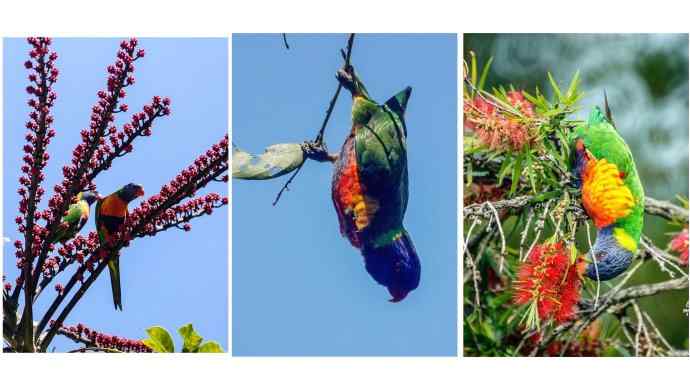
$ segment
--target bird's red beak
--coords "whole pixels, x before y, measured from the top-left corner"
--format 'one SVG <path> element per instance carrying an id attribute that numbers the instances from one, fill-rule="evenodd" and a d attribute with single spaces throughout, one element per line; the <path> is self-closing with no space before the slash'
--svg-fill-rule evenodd
<path id="1" fill-rule="evenodd" d="M 142 186 L 138 186 L 136 193 L 137 197 L 145 196 L 144 195 L 144 190 Z"/>
<path id="2" fill-rule="evenodd" d="M 389 302 L 393 303 L 397 303 L 401 301 L 406 297 L 409 292 L 410 291 L 407 291 L 395 288 L 390 288 L 388 289 L 393 299 L 389 299 Z"/>

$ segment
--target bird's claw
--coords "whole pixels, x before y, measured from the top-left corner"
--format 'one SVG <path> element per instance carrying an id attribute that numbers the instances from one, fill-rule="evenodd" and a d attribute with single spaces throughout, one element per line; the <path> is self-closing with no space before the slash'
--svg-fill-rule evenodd
<path id="1" fill-rule="evenodd" d="M 325 144 L 320 142 L 310 142 L 305 142 L 301 145 L 306 158 L 321 162 L 334 162 L 337 157 L 333 155 L 329 154 L 328 150 Z"/>

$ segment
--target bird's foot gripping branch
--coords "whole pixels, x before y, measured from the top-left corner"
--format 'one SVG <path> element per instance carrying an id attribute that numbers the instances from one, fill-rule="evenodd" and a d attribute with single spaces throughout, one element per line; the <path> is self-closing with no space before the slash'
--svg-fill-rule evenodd
<path id="1" fill-rule="evenodd" d="M 20 197 L 19 214 L 15 219 L 21 238 L 14 243 L 19 275 L 14 282 L 5 281 L 3 292 L 3 332 L 5 351 L 16 352 L 46 351 L 55 335 L 71 336 L 72 331 L 64 328 L 64 322 L 105 267 L 122 260 L 120 251 L 137 238 L 154 235 L 171 228 L 191 231 L 189 222 L 227 204 L 227 198 L 215 193 L 197 194 L 211 182 L 227 182 L 228 156 L 228 136 L 224 136 L 167 184 L 128 214 L 125 203 L 144 194 L 142 186 L 131 184 L 105 198 L 96 193 L 95 178 L 114 166 L 117 160 L 133 152 L 135 142 L 152 135 L 154 123 L 171 114 L 170 98 L 156 96 L 119 129 L 115 124 L 115 117 L 130 110 L 124 102 L 128 89 L 135 84 L 134 63 L 144 58 L 145 52 L 135 37 L 121 42 L 114 63 L 107 68 L 107 81 L 104 89 L 97 92 L 97 102 L 91 109 L 89 126 L 81 131 L 81 142 L 73 148 L 71 162 L 60 169 L 62 180 L 55 186 L 46 208 L 41 209 L 41 201 L 46 191 L 43 186 L 50 156 L 48 146 L 57 133 L 53 126 L 52 110 L 57 99 L 55 85 L 58 80 L 57 53 L 51 49 L 51 38 L 29 38 L 29 58 L 23 66 L 29 71 L 28 102 L 30 108 L 18 193 Z M 86 236 L 78 234 L 89 218 L 90 205 L 96 202 L 96 221 L 99 230 Z M 54 299 L 45 312 L 34 310 L 36 299 L 52 286 L 55 291 Z M 70 280 L 65 284 L 53 284 L 55 277 L 62 273 Z M 125 344 L 128 350 L 148 350 L 134 342 Z M 125 201 L 120 213 L 114 203 Z M 98 348 L 98 340 L 84 345 Z"/>
<path id="2" fill-rule="evenodd" d="M 548 99 L 538 88 L 534 93 L 509 87 L 486 88 L 490 62 L 480 71 L 476 57 L 471 53 L 465 68 L 464 93 L 464 235 L 465 355 L 674 355 L 688 350 L 673 348 L 637 299 L 687 288 L 687 207 L 645 197 L 632 153 L 615 126 L 612 113 L 604 94 L 603 110 L 595 106 L 585 122 L 572 119 L 581 95 L 577 73 L 564 91 L 548 73 L 547 78 L 552 97 Z M 665 251 L 641 233 L 645 217 L 658 216 L 681 230 Z M 630 280 L 645 262 L 654 262 L 668 279 L 657 283 L 628 286 Z M 681 309 L 671 314 L 683 315 Z"/>

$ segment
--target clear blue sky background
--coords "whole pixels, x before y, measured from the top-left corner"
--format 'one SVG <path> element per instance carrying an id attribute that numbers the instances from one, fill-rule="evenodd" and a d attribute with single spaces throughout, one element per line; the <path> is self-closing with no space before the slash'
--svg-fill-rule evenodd
<path id="1" fill-rule="evenodd" d="M 422 261 L 422 275 L 420 287 L 399 304 L 389 303 L 387 290 L 375 282 L 365 270 L 361 256 L 339 233 L 337 218 L 330 197 L 332 165 L 309 162 L 275 208 L 270 205 L 287 177 L 263 182 L 233 181 L 233 355 L 392 355 L 455 355 L 457 342 L 456 227 L 457 40 L 455 35 L 357 35 L 351 60 L 372 96 L 381 103 L 408 85 L 414 87 L 407 111 L 410 199 L 405 221 Z M 233 142 L 250 152 L 261 152 L 267 145 L 284 142 L 300 142 L 314 137 L 323 119 L 326 107 L 336 87 L 335 72 L 343 63 L 338 50 L 346 44 L 346 35 L 287 35 L 291 50 L 285 50 L 281 35 L 233 35 Z M 332 152 L 337 151 L 349 132 L 351 97 L 344 89 L 326 131 L 326 140 Z"/>
<path id="2" fill-rule="evenodd" d="M 194 221 L 192 231 L 188 233 L 175 229 L 167 231 L 153 238 L 138 239 L 122 252 L 121 263 L 124 312 L 116 312 L 113 307 L 108 275 L 104 272 L 75 309 L 66 323 L 73 324 L 81 322 L 90 327 L 110 334 L 132 338 L 144 338 L 147 326 L 160 325 L 175 331 L 183 324 L 192 322 L 202 336 L 218 341 L 226 350 L 228 341 L 227 255 L 227 211 L 223 210 Z M 170 96 L 172 100 L 172 115 L 156 122 L 152 137 L 137 139 L 133 154 L 116 161 L 111 169 L 101 174 L 96 181 L 100 193 L 106 195 L 131 181 L 142 183 L 148 196 L 154 194 L 200 153 L 219 140 L 228 129 L 227 39 L 140 39 L 140 46 L 146 50 L 146 57 L 136 63 L 137 84 L 127 89 L 130 113 L 122 114 L 118 122 L 119 127 L 155 95 Z M 60 56 L 57 63 L 61 73 L 56 88 L 58 99 L 54 112 L 57 135 L 49 149 L 51 156 L 47 170 L 45 205 L 54 185 L 60 180 L 62 166 L 69 163 L 71 151 L 80 139 L 79 130 L 89 126 L 90 107 L 97 101 L 96 92 L 105 87 L 107 65 L 113 63 L 120 39 L 55 39 L 53 46 Z M 18 196 L 16 192 L 25 122 L 29 111 L 25 90 L 27 73 L 22 64 L 26 60 L 29 47 L 24 39 L 4 39 L 4 46 L 4 221 L 4 235 L 13 241 L 19 236 L 13 220 L 17 213 Z M 12 242 L 3 246 L 5 275 L 12 280 L 17 276 Z M 52 287 L 41 296 L 36 310 L 43 313 L 56 294 Z M 58 351 L 74 349 L 76 345 L 61 337 L 53 342 Z M 227 196 L 227 187 L 221 184 L 212 184 L 204 192 L 215 191 Z M 86 233 L 94 229 L 92 206 L 91 221 L 84 229 Z M 175 332 L 176 349 L 182 348 Z M 129 208 L 137 206 L 141 200 L 135 200 Z M 69 279 L 61 276 L 63 285 Z"/>

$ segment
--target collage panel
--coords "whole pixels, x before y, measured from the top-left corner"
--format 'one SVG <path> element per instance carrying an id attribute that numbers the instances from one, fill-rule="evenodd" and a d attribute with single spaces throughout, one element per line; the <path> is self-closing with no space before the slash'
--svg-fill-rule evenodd
<path id="1" fill-rule="evenodd" d="M 688 356 L 688 34 L 464 34 L 463 131 L 463 306 L 463 355 L 472 357 L 519 356 Z"/>
<path id="2" fill-rule="evenodd" d="M 172 38 L 7 38 L 3 40 L 3 312 L 3 352 L 113 353 L 130 352 L 226 352 L 228 348 L 228 146 L 228 40 L 223 38 L 202 39 Z"/>
<path id="3" fill-rule="evenodd" d="M 456 356 L 457 343 L 457 158 L 457 34 L 233 34 L 233 246 L 232 313 L 233 356 Z"/>

